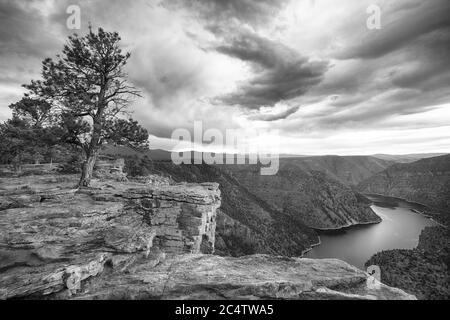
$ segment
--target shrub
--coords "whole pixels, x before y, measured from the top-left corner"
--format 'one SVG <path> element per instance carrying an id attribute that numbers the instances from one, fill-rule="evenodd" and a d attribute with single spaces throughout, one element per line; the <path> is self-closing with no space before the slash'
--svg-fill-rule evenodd
<path id="1" fill-rule="evenodd" d="M 128 176 L 132 177 L 143 176 L 148 176 L 151 172 L 153 166 L 151 160 L 146 157 L 142 158 L 134 157 L 130 157 L 126 159 L 125 160 L 125 165 L 124 170 Z"/>
<path id="2" fill-rule="evenodd" d="M 81 157 L 78 155 L 72 155 L 70 156 L 69 156 L 68 160 L 62 163 L 59 167 L 58 171 L 59 173 L 68 174 L 77 174 L 81 172 L 82 166 L 82 162 L 83 164 Z"/>

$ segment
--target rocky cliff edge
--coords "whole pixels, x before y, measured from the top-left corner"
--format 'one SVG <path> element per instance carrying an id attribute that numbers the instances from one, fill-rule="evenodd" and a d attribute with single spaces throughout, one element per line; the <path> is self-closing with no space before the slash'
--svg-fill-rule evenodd
<path id="1" fill-rule="evenodd" d="M 316 260 L 259 255 L 235 258 L 210 255 L 214 252 L 216 211 L 221 201 L 218 185 L 213 183 L 195 184 L 172 184 L 168 181 L 158 181 L 157 185 L 132 182 L 102 182 L 89 189 L 75 190 L 70 188 L 76 178 L 68 176 L 41 176 L 24 179 L 12 178 L 0 180 L 0 299 L 186 299 L 278 298 L 283 299 L 414 299 L 401 290 L 379 284 L 367 286 L 367 274 L 339 260 Z"/>

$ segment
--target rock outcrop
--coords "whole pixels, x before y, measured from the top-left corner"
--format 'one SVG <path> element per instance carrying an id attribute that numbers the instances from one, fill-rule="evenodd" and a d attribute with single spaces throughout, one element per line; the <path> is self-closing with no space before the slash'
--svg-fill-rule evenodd
<path id="1" fill-rule="evenodd" d="M 94 182 L 93 188 L 77 190 L 45 186 L 44 181 L 55 181 L 39 177 L 35 188 L 28 186 L 26 201 L 18 201 L 15 206 L 0 210 L 0 299 L 249 299 L 411 299 L 415 298 L 399 290 L 371 281 L 366 273 L 339 260 L 316 260 L 259 255 L 238 258 L 204 255 L 214 250 L 216 213 L 222 199 L 217 183 L 163 185 L 156 187 L 135 182 L 117 183 Z M 25 190 L 16 185 L 20 180 L 7 180 L 1 179 L 2 200 L 12 196 L 18 197 Z M 71 178 L 56 180 L 67 186 Z"/>
<path id="2" fill-rule="evenodd" d="M 216 218 L 216 210 L 220 205 L 220 192 L 216 183 L 205 183 L 197 185 L 183 183 L 174 185 L 161 186 L 156 189 L 148 189 L 136 188 L 127 190 L 122 196 L 127 202 L 125 212 L 131 215 L 138 214 L 143 217 L 145 222 L 152 227 L 155 234 L 155 243 L 159 248 L 163 248 L 166 253 L 174 254 L 189 253 L 213 253 L 215 240 Z"/>
<path id="3" fill-rule="evenodd" d="M 0 286 L 4 298 L 39 296 L 46 295 L 65 289 L 76 291 L 84 280 L 103 272 L 105 264 L 130 263 L 140 256 L 161 257 L 184 253 L 211 253 L 214 249 L 215 221 L 215 211 L 220 205 L 220 192 L 217 184 L 179 184 L 155 189 L 148 185 L 134 184 L 116 184 L 114 188 L 112 185 L 103 185 L 99 188 L 78 190 L 34 190 L 26 189 L 26 194 L 21 197 L 24 189 L 12 190 L 4 190 L 1 199 L 2 203 L 10 203 L 9 198 L 15 197 L 14 207 L 2 205 L 5 210 L 0 211 Z"/>
<path id="4" fill-rule="evenodd" d="M 109 159 L 103 156 L 101 159 L 97 160 L 95 164 L 94 171 L 94 177 L 104 180 L 127 181 L 127 177 L 124 171 L 125 163 L 124 159 L 121 158 L 117 159 Z"/>
<path id="5" fill-rule="evenodd" d="M 256 255 L 237 258 L 208 255 L 182 255 L 166 260 L 155 267 L 141 262 L 129 268 L 128 272 L 122 273 L 113 271 L 92 279 L 85 284 L 79 294 L 72 298 L 79 299 L 234 299 L 346 299 L 367 300 L 390 299 L 414 299 L 414 297 L 398 289 L 392 288 L 376 282 L 371 282 L 366 273 L 339 260 L 317 260 L 279 257 L 266 255 Z M 54 298 L 65 297 L 68 292 L 62 292 Z"/>

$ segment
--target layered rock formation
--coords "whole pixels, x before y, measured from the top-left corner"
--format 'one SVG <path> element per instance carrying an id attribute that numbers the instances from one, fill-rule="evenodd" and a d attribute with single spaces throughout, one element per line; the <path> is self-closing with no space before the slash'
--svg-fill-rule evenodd
<path id="1" fill-rule="evenodd" d="M 128 272 L 117 272 L 113 270 L 87 282 L 78 295 L 72 298 L 81 299 L 234 299 L 343 299 L 368 300 L 389 299 L 403 300 L 415 298 L 402 291 L 376 282 L 371 283 L 366 273 L 339 260 L 316 260 L 296 258 L 288 258 L 264 255 L 256 255 L 236 258 L 207 255 L 181 255 L 166 260 L 154 267 L 141 261 L 129 267 Z M 61 292 L 51 298 L 67 297 L 67 292 Z"/>
<path id="2" fill-rule="evenodd" d="M 20 180 L 0 180 L 1 201 L 16 196 L 16 206 L 0 210 L 0 299 L 187 299 L 244 299 L 265 298 L 300 299 L 410 299 L 415 298 L 402 291 L 371 281 L 366 273 L 339 260 L 314 260 L 260 255 L 237 258 L 203 255 L 213 251 L 215 243 L 214 233 L 217 209 L 220 205 L 220 192 L 216 183 L 163 185 L 156 187 L 139 183 L 96 183 L 93 188 L 77 190 L 66 188 L 71 183 L 77 182 L 69 176 L 59 180 L 66 187 L 44 184 L 54 178 L 39 178 L 36 188 L 17 185 Z M 25 190 L 28 197 L 23 202 L 19 196 Z"/>
<path id="3" fill-rule="evenodd" d="M 155 233 L 154 245 L 164 249 L 164 252 L 172 254 L 191 253 L 212 253 L 214 249 L 216 222 L 216 210 L 220 205 L 220 192 L 216 183 L 206 183 L 195 185 L 183 183 L 174 185 L 160 186 L 156 189 L 148 189 L 136 188 L 128 190 L 121 196 L 127 200 L 125 212 L 130 215 L 139 214 Z"/>
<path id="4" fill-rule="evenodd" d="M 0 286 L 3 290 L 3 298 L 39 296 L 49 294 L 65 289 L 76 291 L 83 281 L 104 271 L 105 264 L 127 264 L 133 262 L 139 255 L 161 257 L 185 253 L 211 253 L 214 249 L 215 221 L 216 210 L 220 205 L 220 192 L 217 184 L 203 184 L 199 185 L 181 184 L 155 189 L 148 185 L 134 184 L 101 185 L 99 188 L 79 190 L 27 190 L 27 194 L 20 198 L 23 189 L 14 190 L 4 190 L 0 200 L 9 204 L 9 198 L 15 197 L 15 207 L 0 211 Z"/>
<path id="5" fill-rule="evenodd" d="M 109 159 L 105 157 L 102 157 L 96 161 L 94 171 L 94 177 L 104 180 L 127 181 L 127 177 L 124 171 L 125 162 L 123 158 L 115 159 Z"/>

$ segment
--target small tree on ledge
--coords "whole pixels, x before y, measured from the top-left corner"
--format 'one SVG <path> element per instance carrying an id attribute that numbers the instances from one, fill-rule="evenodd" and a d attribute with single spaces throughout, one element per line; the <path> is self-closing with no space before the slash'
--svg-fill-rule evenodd
<path id="1" fill-rule="evenodd" d="M 131 119 L 126 120 L 122 115 L 128 115 L 127 110 L 133 97 L 139 96 L 139 91 L 127 83 L 127 75 L 123 70 L 131 53 L 123 53 L 119 46 L 121 38 L 117 32 L 107 32 L 100 28 L 96 34 L 91 28 L 88 34 L 82 37 L 75 35 L 69 37 L 68 42 L 64 47 L 61 55 L 57 55 L 57 61 L 48 58 L 43 61 L 42 80 L 33 81 L 28 85 L 23 86 L 30 91 L 25 98 L 39 99 L 44 101 L 52 106 L 53 121 L 57 121 L 61 131 L 60 142 L 75 144 L 83 150 L 85 157 L 79 186 L 89 186 L 95 163 L 102 145 L 106 143 L 136 147 L 148 147 L 148 132 L 135 121 Z"/>

